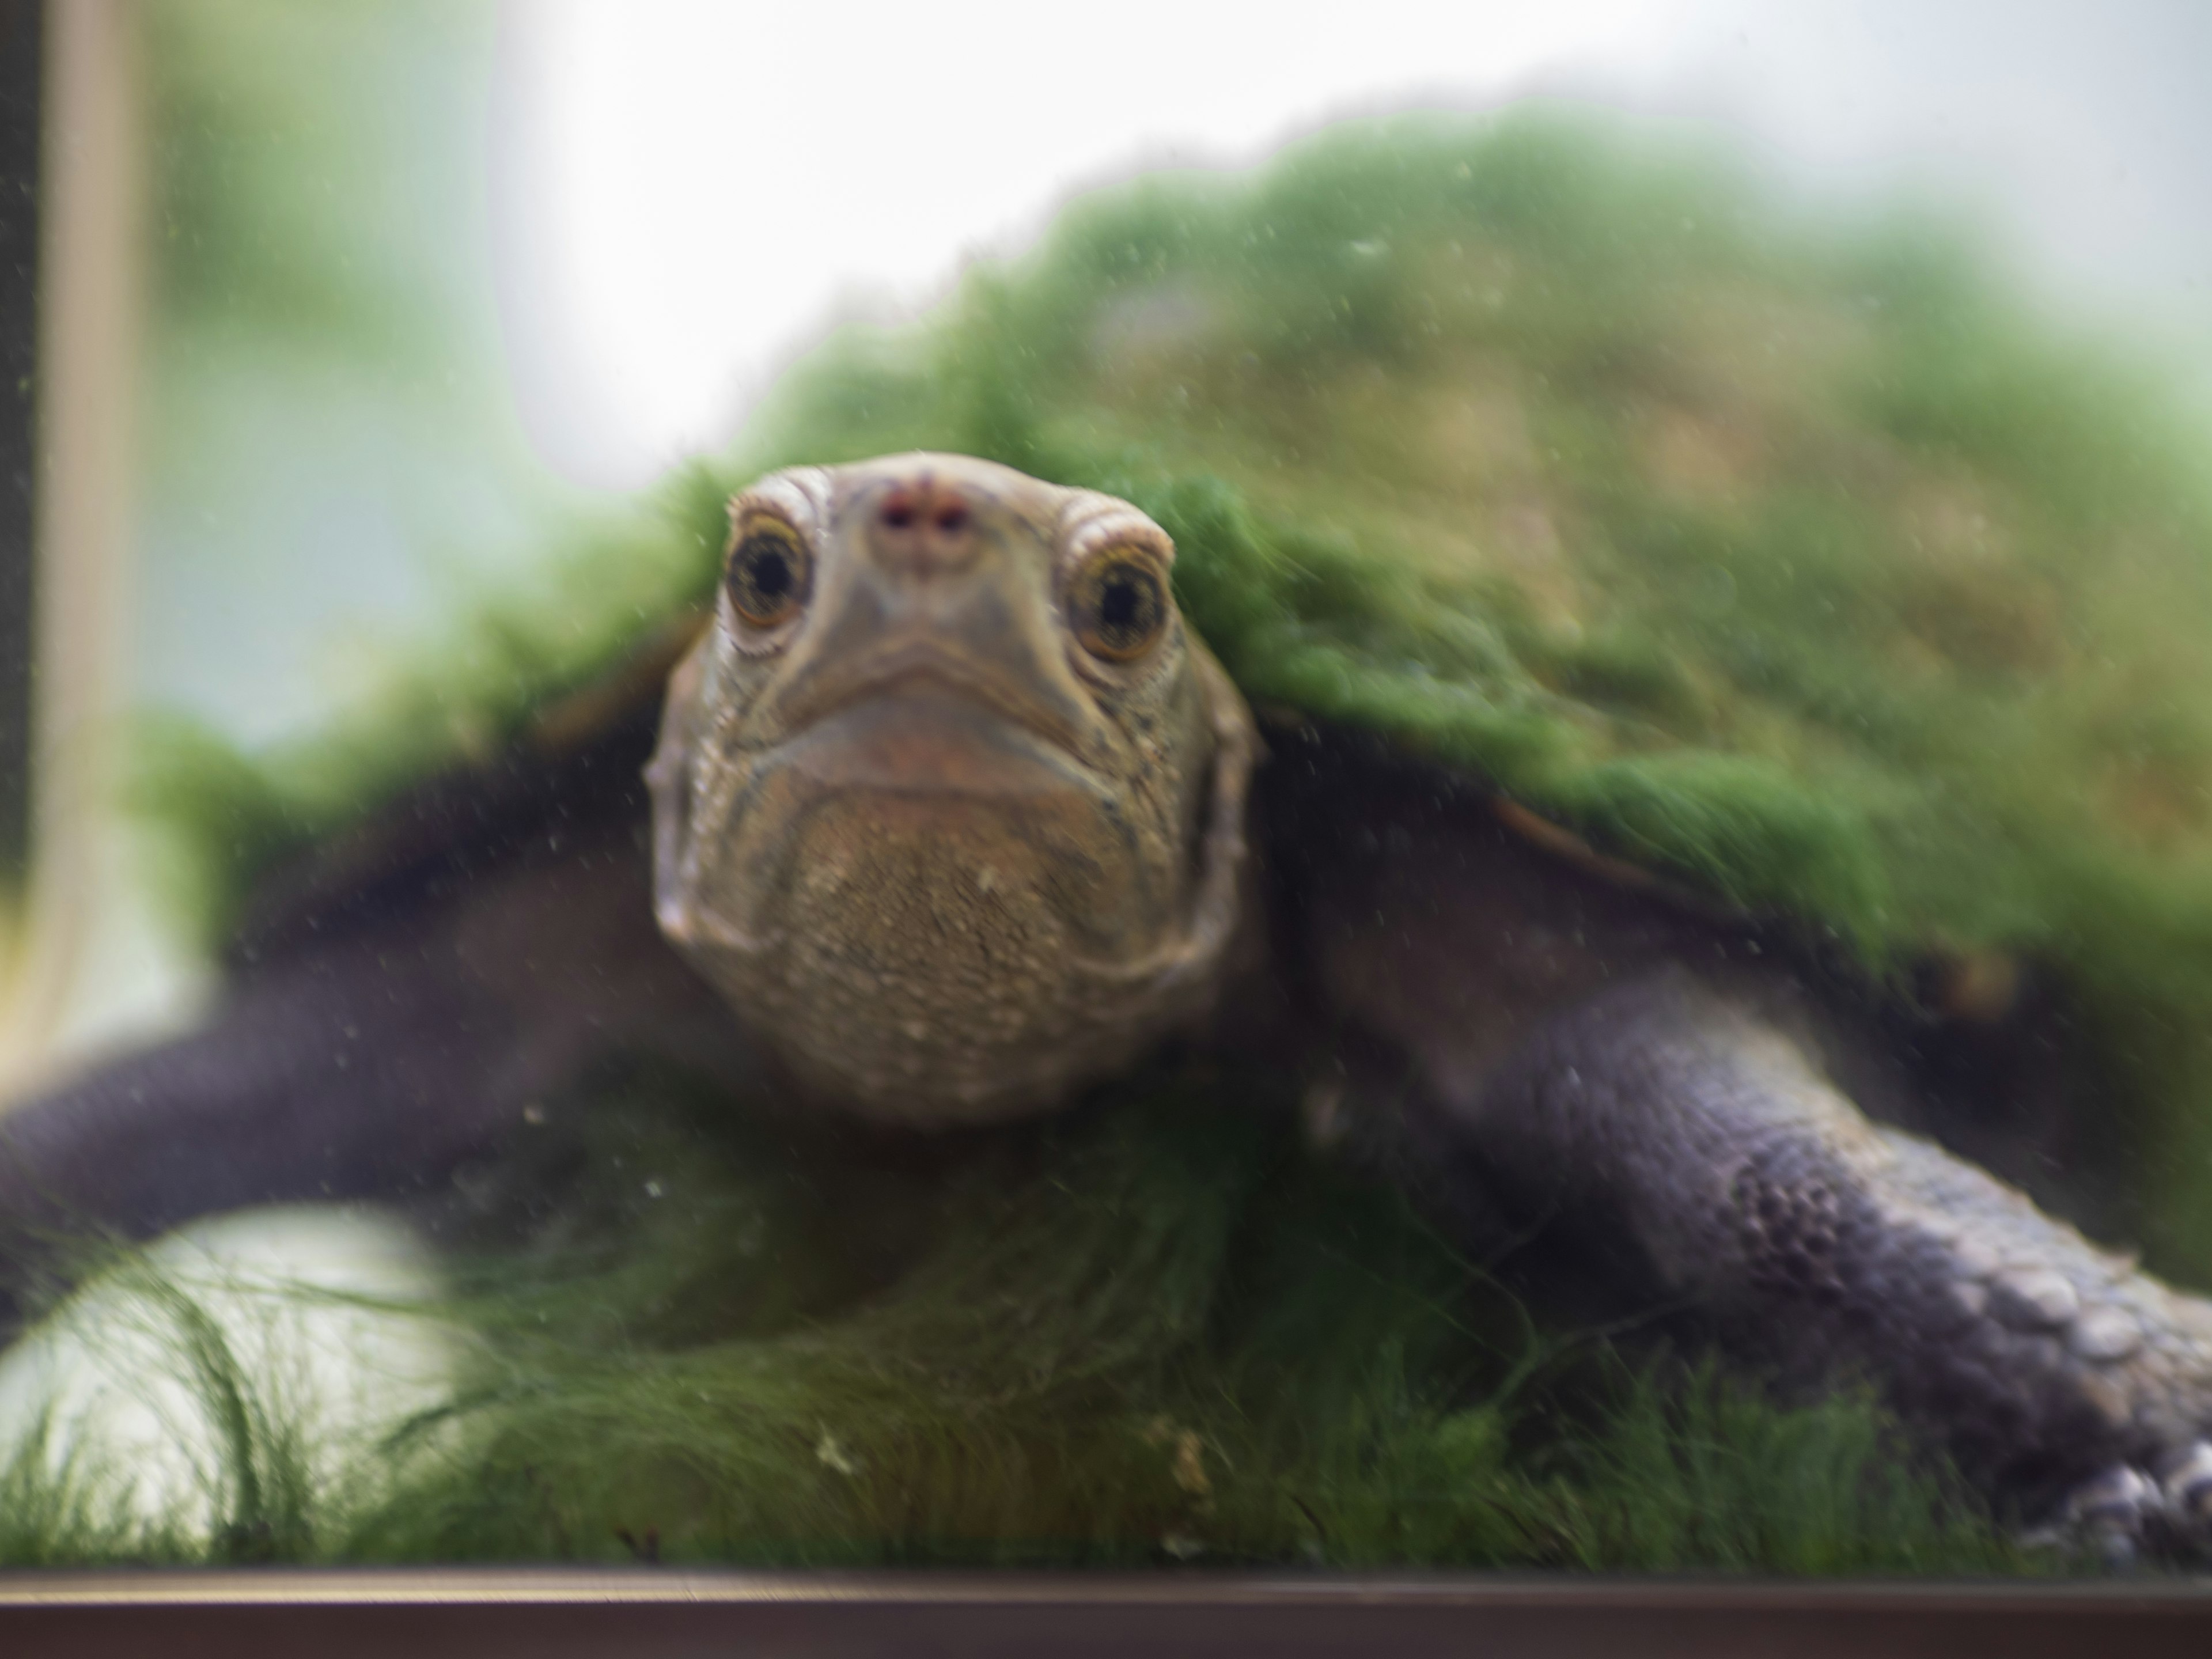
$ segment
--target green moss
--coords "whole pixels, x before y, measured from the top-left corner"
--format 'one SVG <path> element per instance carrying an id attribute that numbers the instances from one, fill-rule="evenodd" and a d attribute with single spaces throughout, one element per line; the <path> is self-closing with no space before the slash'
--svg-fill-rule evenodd
<path id="1" fill-rule="evenodd" d="M 684 1240 L 623 1252 L 608 1270 L 626 1276 L 643 1260 L 690 1265 L 651 1296 L 587 1275 L 514 1302 L 507 1287 L 481 1393 L 462 1409 L 463 1451 L 358 1526 L 349 1553 L 619 1558 L 649 1532 L 663 1557 L 797 1563 L 1136 1564 L 1176 1558 L 1234 1563 L 1620 1565 L 1631 1562 L 1773 1570 L 2020 1565 L 1969 1502 L 1910 1462 L 1863 1401 L 1794 1413 L 1711 1379 L 1614 1378 L 1577 1407 L 1583 1434 L 1516 1433 L 1566 1394 L 1535 1380 L 1548 1351 L 1498 1290 L 1416 1224 L 1397 1199 L 1310 1163 L 1276 1113 L 1254 1114 L 1224 1079 L 1140 1081 L 1088 1119 L 1046 1131 L 1026 1171 L 989 1158 L 923 1196 L 881 1175 L 856 1201 L 846 1180 L 766 1206 L 809 1232 L 807 1259 L 876 1255 L 886 1212 L 902 1217 L 903 1270 L 878 1285 L 793 1306 L 780 1282 L 757 1308 L 779 1231 L 684 1208 L 680 1183 L 656 1202 Z M 1742 1461 L 1701 1443 L 1721 1422 L 1753 1428 Z M 1723 1492 L 1752 1498 L 1727 1519 L 1698 1518 L 1698 1504 Z"/>
<path id="2" fill-rule="evenodd" d="M 101 1483 L 85 1471 L 49 1475 L 35 1447 L 1 1481 L 0 1560 L 154 1559 L 703 1560 L 786 1564 L 1528 1565 L 1775 1571 L 2020 1571 L 2033 1565 L 1946 1477 L 1909 1455 L 1881 1413 L 1860 1398 L 1791 1410 L 1705 1370 L 1624 1369 L 1598 1349 L 1536 1334 L 1508 1294 L 1443 1246 L 1393 1194 L 1314 1160 L 1254 1079 L 1168 1072 L 1133 1080 L 1078 1117 L 988 1143 L 935 1169 L 875 1164 L 718 1121 L 725 1106 L 647 1079 L 608 1100 L 529 1182 L 534 1246 L 459 1258 L 456 1299 L 434 1316 L 463 1329 L 471 1358 L 450 1406 L 405 1427 L 349 1474 L 312 1484 L 298 1422 L 256 1391 L 211 1318 L 156 1279 L 147 1292 L 216 1432 L 219 1529 L 206 1541 L 101 1517 Z"/>

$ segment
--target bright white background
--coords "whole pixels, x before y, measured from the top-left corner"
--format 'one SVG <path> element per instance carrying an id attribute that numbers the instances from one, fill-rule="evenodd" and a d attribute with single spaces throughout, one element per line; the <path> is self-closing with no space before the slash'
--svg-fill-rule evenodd
<path id="1" fill-rule="evenodd" d="M 512 0 L 501 18 L 489 172 L 500 309 L 514 387 L 531 441 L 560 473 L 580 483 L 628 488 L 733 431 L 744 407 L 800 343 L 835 316 L 906 311 L 940 291 L 962 256 L 1016 248 L 1072 190 L 1154 163 L 1237 164 L 1333 116 L 1410 105 L 1481 109 L 1536 92 L 1731 129 L 1806 191 L 1843 200 L 1905 185 L 1973 204 L 2015 241 L 2052 294 L 2212 361 L 2212 6 L 2194 1 L 1864 0 L 1747 6 L 1738 0 L 1345 0 L 1332 5 L 1120 0 L 1085 6 L 957 0 L 927 4 L 716 3 L 706 0 Z"/>

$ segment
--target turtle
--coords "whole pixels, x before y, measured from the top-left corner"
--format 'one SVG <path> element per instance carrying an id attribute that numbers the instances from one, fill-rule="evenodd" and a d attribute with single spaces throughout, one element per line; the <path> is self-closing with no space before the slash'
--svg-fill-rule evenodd
<path id="1" fill-rule="evenodd" d="M 2022 838 L 1988 791 L 1965 843 L 1993 867 L 1979 886 L 1905 807 L 1869 830 L 1821 791 L 1869 769 L 1838 746 L 1715 708 L 1707 679 L 1722 638 L 1741 678 L 1788 679 L 1754 624 L 1756 561 L 1693 565 L 1664 534 L 1656 567 L 1708 614 L 1696 663 L 1656 663 L 1540 609 L 1559 572 L 1541 526 L 1503 528 L 1530 574 L 1516 592 L 1357 562 L 1357 544 L 1418 542 L 1414 502 L 1457 500 L 1404 459 L 1362 453 L 1370 396 L 1427 396 L 1391 317 L 1430 346 L 1463 325 L 1407 295 L 1447 293 L 1478 319 L 1525 273 L 1437 231 L 1506 218 L 1528 140 L 1395 130 L 1327 143 L 1224 209 L 1139 190 L 1068 228 L 1028 285 L 980 277 L 930 368 L 847 342 L 775 416 L 786 459 L 727 496 L 707 615 L 630 629 L 607 672 L 528 709 L 512 741 L 395 791 L 364 817 L 267 858 L 234 920 L 229 996 L 206 1030 L 66 1082 L 8 1116 L 0 1208 L 19 1224 L 89 1219 L 142 1236 L 243 1203 L 428 1188 L 535 1127 L 609 1056 L 647 1053 L 699 1079 L 732 1115 L 854 1126 L 861 1161 L 931 1162 L 1081 1104 L 1152 1054 L 1200 1055 L 1216 1078 L 1288 1071 L 1308 1132 L 1386 1174 L 1476 1254 L 1540 1232 L 1607 1306 L 1682 1309 L 1741 1360 L 1799 1377 L 1865 1379 L 1985 1492 L 2119 1539 L 2200 1537 L 2212 1504 L 2212 1306 L 2100 1246 L 1937 1137 L 2032 1173 L 2080 1105 L 2127 1093 L 2096 986 L 2012 951 L 1996 924 Z M 2050 649 L 2033 592 L 2009 611 L 1942 569 L 1922 589 L 1983 611 L 1942 639 L 2018 693 L 2021 653 Z M 1279 444 L 1258 459 L 1196 406 L 1270 390 Z M 1851 599 L 1810 532 L 1790 550 L 1843 628 Z M 1202 280 L 1225 270 L 1276 338 L 1256 337 Z M 1165 434 L 1131 447 L 1115 401 L 1136 387 Z M 886 428 L 963 440 L 854 459 Z M 1549 652 L 1549 683 L 1499 696 L 1499 672 Z M 1352 410 L 1321 436 L 1291 421 L 1301 399 Z M 1893 709 L 1887 726 L 1857 707 L 1877 742 L 1933 742 Z M 1358 495 L 1333 520 L 1299 466 Z M 1203 1457 L 1178 1450 L 1177 1478 L 1199 1502 Z M 1675 471 L 1721 465 L 1686 438 Z M 1708 732 L 1689 753 L 1664 720 Z M 1301 242 L 1299 201 L 1328 222 Z M 825 1430 L 817 1460 L 851 1461 Z"/>
<path id="2" fill-rule="evenodd" d="M 1860 1366 L 1985 1481 L 2126 1517 L 2198 1522 L 2212 1492 L 2212 1304 L 2170 1288 L 1923 1136 L 1869 1118 L 1860 1101 L 1911 1121 L 1916 1079 L 1868 1008 L 1832 994 L 1751 925 L 1616 865 L 1470 781 L 1311 721 L 1261 726 L 1174 604 L 1170 537 L 1128 502 L 966 457 L 922 453 L 769 474 L 732 499 L 726 570 L 710 621 L 674 666 L 642 788 L 650 801 L 649 850 L 636 818 L 636 709 L 447 801 L 419 797 L 321 860 L 240 936 L 250 970 L 212 1030 L 112 1066 L 9 1118 L 9 1206 L 20 1218 L 44 1200 L 145 1232 L 216 1208 L 377 1188 L 453 1164 L 609 1048 L 654 1048 L 744 1088 L 767 1078 L 803 1109 L 939 1134 L 1053 1110 L 1175 1034 L 1218 1023 L 1221 1043 L 1279 1049 L 1325 1028 L 1346 1093 L 1374 1101 L 1362 1138 L 1443 1212 L 1546 1218 L 1665 1297 L 1694 1301 L 1742 1346 L 1801 1367 Z"/>

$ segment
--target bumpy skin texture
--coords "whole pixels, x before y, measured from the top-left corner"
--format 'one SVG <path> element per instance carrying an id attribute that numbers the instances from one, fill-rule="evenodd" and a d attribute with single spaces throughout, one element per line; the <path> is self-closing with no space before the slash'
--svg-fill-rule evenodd
<path id="1" fill-rule="evenodd" d="M 1816 1070 L 1802 1048 L 1687 975 L 1665 975 L 1598 997 L 1544 1028 L 1474 1097 L 1448 1103 L 1524 1204 L 1553 1200 L 1635 1241 L 1673 1291 L 1723 1312 L 1744 1337 L 1784 1348 L 1773 1357 L 1801 1368 L 1818 1357 L 1841 1369 L 1858 1363 L 1887 1382 L 1893 1402 L 1911 1416 L 1944 1425 L 1960 1460 L 1996 1486 L 2028 1492 L 2074 1484 L 2112 1462 L 2154 1462 L 2203 1431 L 2212 1399 L 2212 1307 L 2170 1290 L 1921 1137 L 1872 1124 Z"/>
<path id="2" fill-rule="evenodd" d="M 1171 543 L 1127 504 L 962 457 L 923 455 L 837 469 L 798 469 L 766 478 L 732 502 L 731 570 L 710 628 L 672 679 L 661 744 L 647 775 L 656 804 L 656 907 L 664 930 L 807 1088 L 869 1116 L 923 1127 L 986 1121 L 1044 1109 L 1207 1012 L 1234 924 L 1252 737 L 1242 701 L 1167 599 Z M 1155 635 L 1111 654 L 1086 647 L 1072 619 L 1101 568 L 1137 583 L 1119 602 L 1157 605 Z M 750 617 L 738 604 L 749 550 L 765 551 L 781 604 Z"/>

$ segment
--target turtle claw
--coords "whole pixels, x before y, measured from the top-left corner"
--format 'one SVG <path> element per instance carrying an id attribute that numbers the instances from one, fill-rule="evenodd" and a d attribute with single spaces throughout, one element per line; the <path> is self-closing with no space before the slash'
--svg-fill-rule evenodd
<path id="1" fill-rule="evenodd" d="M 2134 1565 L 2160 1526 L 2166 1499 L 2160 1483 L 2136 1466 L 2122 1463 L 2110 1467 L 2075 1489 L 2065 1502 L 2058 1526 L 2036 1536 L 2036 1540 L 2087 1546 L 2109 1569 L 2123 1569 Z"/>
<path id="2" fill-rule="evenodd" d="M 2197 1540 L 2201 1550 L 2212 1541 L 2212 1443 L 2197 1439 L 2166 1462 L 2160 1483 L 2163 1504 L 2175 1524 Z"/>
<path id="3" fill-rule="evenodd" d="M 2212 1557 L 2212 1443 L 2199 1439 L 2158 1461 L 2156 1474 L 2131 1464 L 2114 1464 L 2073 1490 L 2054 1524 L 2028 1535 L 2027 1542 L 2060 1547 L 2086 1547 L 2112 1570 L 2126 1569 L 2144 1559 L 2198 1563 Z"/>

